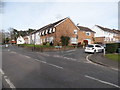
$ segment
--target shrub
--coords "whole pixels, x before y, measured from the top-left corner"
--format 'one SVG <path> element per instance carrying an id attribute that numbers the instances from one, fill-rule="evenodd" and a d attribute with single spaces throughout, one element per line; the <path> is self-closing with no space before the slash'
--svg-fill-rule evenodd
<path id="1" fill-rule="evenodd" d="M 46 45 L 48 43 L 44 42 L 43 41 L 43 45 Z"/>
<path id="2" fill-rule="evenodd" d="M 69 43 L 70 37 L 66 36 L 61 36 L 62 47 L 63 46 L 67 46 Z"/>
<path id="3" fill-rule="evenodd" d="M 109 53 L 116 53 L 118 48 L 120 48 L 120 43 L 110 43 L 106 44 L 106 52 Z"/>

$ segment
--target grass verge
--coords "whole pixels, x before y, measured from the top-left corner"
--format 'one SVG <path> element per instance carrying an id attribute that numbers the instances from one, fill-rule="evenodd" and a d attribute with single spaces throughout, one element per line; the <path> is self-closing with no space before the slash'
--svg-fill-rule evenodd
<path id="1" fill-rule="evenodd" d="M 104 56 L 110 59 L 115 61 L 119 61 L 120 63 L 120 54 L 107 54 Z"/>

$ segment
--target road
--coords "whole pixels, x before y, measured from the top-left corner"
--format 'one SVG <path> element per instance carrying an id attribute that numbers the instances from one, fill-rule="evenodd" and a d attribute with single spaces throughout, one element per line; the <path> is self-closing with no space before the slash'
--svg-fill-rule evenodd
<path id="1" fill-rule="evenodd" d="M 8 48 L 3 48 L 2 53 L 2 68 L 0 71 L 3 77 L 3 86 L 6 88 L 120 88 L 120 87 L 118 84 L 118 71 L 109 68 L 94 64 L 85 59 L 87 58 L 86 57 L 90 55 L 84 52 L 83 48 L 65 51 L 49 52 L 34 52 L 21 48 L 16 47 L 18 46 L 11 46 L 10 44 Z"/>

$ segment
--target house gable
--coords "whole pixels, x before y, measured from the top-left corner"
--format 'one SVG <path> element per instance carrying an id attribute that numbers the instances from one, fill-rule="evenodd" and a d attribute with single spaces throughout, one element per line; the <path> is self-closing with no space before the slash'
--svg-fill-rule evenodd
<path id="1" fill-rule="evenodd" d="M 71 20 L 72 19 L 68 18 L 64 20 L 65 21 L 61 23 L 55 27 L 56 29 L 56 36 L 57 34 L 56 38 L 60 39 L 61 36 L 67 36 L 72 37 L 76 37 L 75 32 L 74 34 L 74 30 L 78 31 L 79 30 L 76 26 Z"/>

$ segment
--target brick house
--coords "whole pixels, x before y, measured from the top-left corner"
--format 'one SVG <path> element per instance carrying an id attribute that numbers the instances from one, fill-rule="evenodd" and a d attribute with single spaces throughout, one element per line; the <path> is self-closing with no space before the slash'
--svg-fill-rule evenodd
<path id="1" fill-rule="evenodd" d="M 104 44 L 107 43 L 111 43 L 120 42 L 120 31 L 118 30 L 106 28 L 98 25 L 96 25 L 91 29 L 96 32 L 95 35 L 95 41 L 96 43 L 100 43 Z"/>
<path id="2" fill-rule="evenodd" d="M 65 18 L 56 22 L 45 26 L 41 28 L 36 31 L 32 32 L 30 35 L 31 39 L 31 43 L 34 42 L 36 42 L 36 36 L 39 36 L 39 41 L 40 43 L 38 44 L 43 44 L 45 42 L 53 42 L 55 46 L 56 45 L 61 42 L 60 41 L 61 36 L 69 36 L 71 38 L 70 43 L 70 44 L 74 44 L 77 43 L 76 35 L 75 32 L 79 31 L 79 28 L 73 23 L 71 19 L 67 17 L 68 18 Z"/>
<path id="3" fill-rule="evenodd" d="M 87 40 L 88 42 L 88 44 L 93 44 L 94 42 L 94 36 L 95 32 L 90 29 L 91 28 L 80 26 L 76 26 L 80 29 L 80 33 L 78 33 L 79 39 L 78 37 L 79 42 L 83 43 L 84 40 Z"/>
<path id="4" fill-rule="evenodd" d="M 70 37 L 70 41 L 69 45 L 77 44 L 78 42 L 82 42 L 81 43 L 85 40 L 89 40 L 89 43 L 93 43 L 92 39 L 94 36 L 94 32 L 88 28 L 79 26 L 76 26 L 73 21 L 69 18 L 67 18 L 69 17 L 62 19 L 54 23 L 50 24 L 47 25 L 35 31 L 30 34 L 30 38 L 31 44 L 33 43 L 42 45 L 43 43 L 47 42 L 51 43 L 50 42 L 54 43 L 54 45 L 60 44 L 61 40 L 61 36 L 68 36 Z"/>

